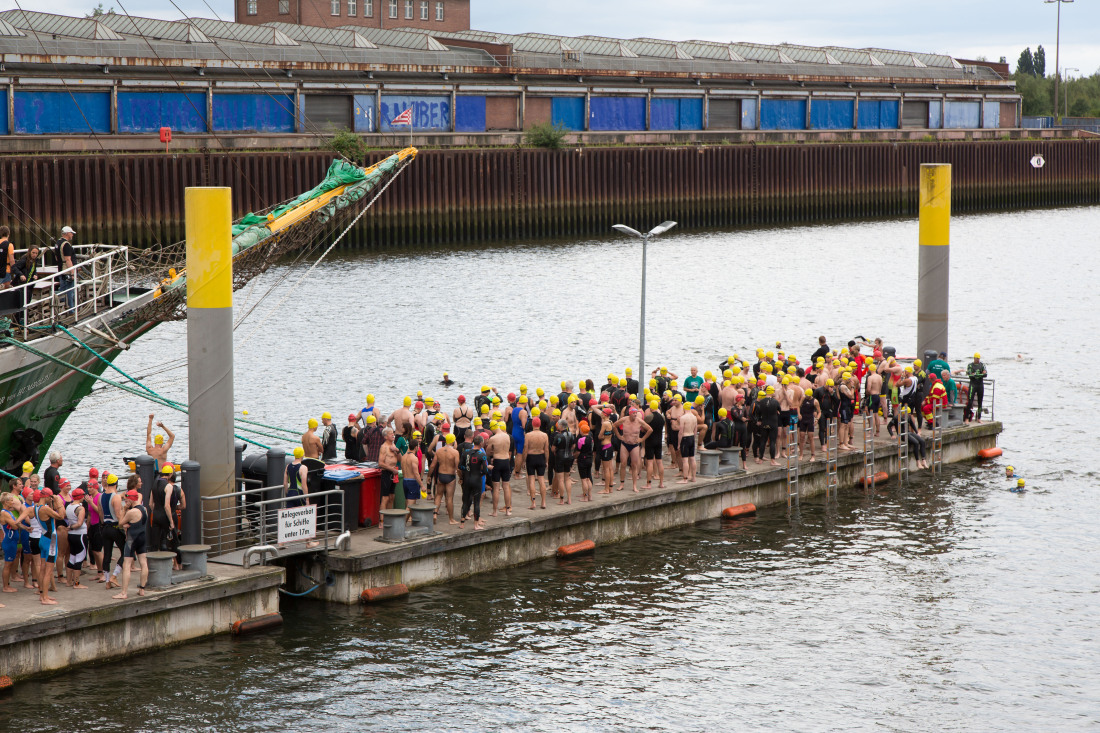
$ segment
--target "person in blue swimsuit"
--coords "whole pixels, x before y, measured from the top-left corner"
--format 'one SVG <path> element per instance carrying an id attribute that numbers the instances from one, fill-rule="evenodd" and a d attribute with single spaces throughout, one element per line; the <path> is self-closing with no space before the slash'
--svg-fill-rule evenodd
<path id="1" fill-rule="evenodd" d="M 16 591 L 11 585 L 11 578 L 14 569 L 18 567 L 17 559 L 20 535 L 26 525 L 22 522 L 29 514 L 17 494 L 5 493 L 0 511 L 0 527 L 3 533 L 1 546 L 4 564 L 2 574 L 2 586 L 3 592 L 11 593 Z"/>

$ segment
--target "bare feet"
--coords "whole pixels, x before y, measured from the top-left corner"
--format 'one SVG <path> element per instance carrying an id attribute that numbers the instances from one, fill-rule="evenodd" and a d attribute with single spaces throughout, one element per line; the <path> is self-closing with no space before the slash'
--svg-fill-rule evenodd
<path id="1" fill-rule="evenodd" d="M 773 466 L 779 466 L 780 464 L 776 461 L 775 460 L 771 460 L 770 463 Z"/>
<path id="2" fill-rule="evenodd" d="M 127 599 L 128 595 L 125 593 L 120 593 L 113 596 L 111 597 L 114 599 Z"/>
<path id="3" fill-rule="evenodd" d="M 3 588 L 3 592 L 10 593 L 18 592 L 17 591 L 17 589 L 9 587 L 5 587 L 7 588 Z"/>
<path id="4" fill-rule="evenodd" d="M 450 519 L 449 522 L 450 525 L 455 525 L 460 523 L 456 521 L 457 520 Z"/>
<path id="5" fill-rule="evenodd" d="M 44 598 L 40 600 L 43 605 L 57 605 L 57 601 L 53 599 L 48 599 Z"/>
<path id="6" fill-rule="evenodd" d="M 75 589 L 88 589 L 88 586 L 86 586 L 78 582 L 77 584 L 72 587 Z"/>
<path id="7" fill-rule="evenodd" d="M 505 516 L 512 516 L 512 511 L 511 507 L 506 507 L 505 510 Z"/>
<path id="8" fill-rule="evenodd" d="M 676 482 L 678 484 L 684 484 L 688 483 L 688 480 L 686 479 L 682 479 Z"/>

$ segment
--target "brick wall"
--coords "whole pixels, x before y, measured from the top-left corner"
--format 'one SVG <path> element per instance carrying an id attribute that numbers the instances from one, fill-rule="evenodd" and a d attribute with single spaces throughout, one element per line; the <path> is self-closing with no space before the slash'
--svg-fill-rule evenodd
<path id="1" fill-rule="evenodd" d="M 288 14 L 279 14 L 279 0 L 256 0 L 256 15 L 248 15 L 248 0 L 234 0 L 235 22 L 251 24 L 274 22 L 294 23 L 322 27 L 334 27 L 346 25 L 359 25 L 376 28 L 396 28 L 407 27 L 438 31 L 457 31 L 470 29 L 470 0 L 427 0 L 428 20 L 422 20 L 422 0 L 412 0 L 412 19 L 406 18 L 406 0 L 397 0 L 397 18 L 390 18 L 390 0 L 373 0 L 372 4 L 364 0 L 355 0 L 356 16 L 348 16 L 348 0 L 339 0 L 340 15 L 332 15 L 332 0 L 287 0 Z M 436 20 L 436 8 L 439 1 L 443 3 L 444 17 L 443 21 Z M 365 15 L 369 6 L 373 15 Z"/>

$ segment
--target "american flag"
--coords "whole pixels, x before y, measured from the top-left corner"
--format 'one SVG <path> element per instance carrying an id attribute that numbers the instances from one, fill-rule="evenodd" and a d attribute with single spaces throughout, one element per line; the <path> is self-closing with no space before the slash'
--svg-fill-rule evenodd
<path id="1" fill-rule="evenodd" d="M 412 126 L 412 110 L 410 107 L 393 119 L 391 125 L 395 126 L 400 125 L 405 125 Z"/>

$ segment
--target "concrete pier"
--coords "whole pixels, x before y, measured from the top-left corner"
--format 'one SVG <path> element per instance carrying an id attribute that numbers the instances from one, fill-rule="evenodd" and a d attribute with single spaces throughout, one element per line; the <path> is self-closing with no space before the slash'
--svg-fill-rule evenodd
<path id="1" fill-rule="evenodd" d="M 230 631 L 234 622 L 257 618 L 279 611 L 278 587 L 283 583 L 284 569 L 276 567 L 246 569 L 211 565 L 211 576 L 162 589 L 147 588 L 146 596 L 139 597 L 132 585 L 130 599 L 117 601 L 91 576 L 88 590 L 61 588 L 58 606 L 42 606 L 35 591 L 20 589 L 18 593 L 4 594 L 3 601 L 8 606 L 0 611 L 0 675 L 18 680 L 83 664 L 120 658 Z"/>
<path id="2" fill-rule="evenodd" d="M 309 577 L 324 577 L 326 570 L 335 576 L 335 584 L 320 587 L 311 597 L 348 604 L 358 603 L 362 590 L 400 584 L 412 588 L 499 569 L 553 556 L 558 547 L 591 539 L 598 546 L 718 517 L 724 508 L 751 503 L 759 507 L 787 503 L 786 470 L 752 463 L 746 472 L 709 479 L 700 477 L 696 484 L 674 484 L 674 470 L 666 469 L 666 488 L 633 493 L 630 489 L 598 496 L 599 483 L 593 488 L 594 501 L 577 503 L 580 482 L 574 481 L 573 504 L 562 506 L 548 499 L 548 510 L 530 510 L 524 481 L 513 481 L 513 517 L 489 519 L 487 529 L 475 532 L 470 521 L 462 531 L 447 522 L 443 510 L 435 524 L 436 535 L 396 544 L 381 542 L 379 528 L 361 530 L 352 534 L 351 550 L 293 559 Z M 952 428 L 944 431 L 943 448 L 944 464 L 976 459 L 979 450 L 994 447 L 1002 426 L 998 421 Z M 802 463 L 799 482 L 800 496 L 807 498 L 826 492 L 825 462 L 820 453 L 817 461 Z M 864 491 L 859 484 L 863 475 L 862 452 L 839 453 L 838 476 L 841 490 Z M 895 482 L 898 466 L 896 447 L 883 428 L 882 440 L 876 441 L 876 471 L 886 471 Z M 291 584 L 302 581 L 302 573 L 290 572 Z M 492 506 L 486 500 L 482 510 L 483 519 Z"/>

